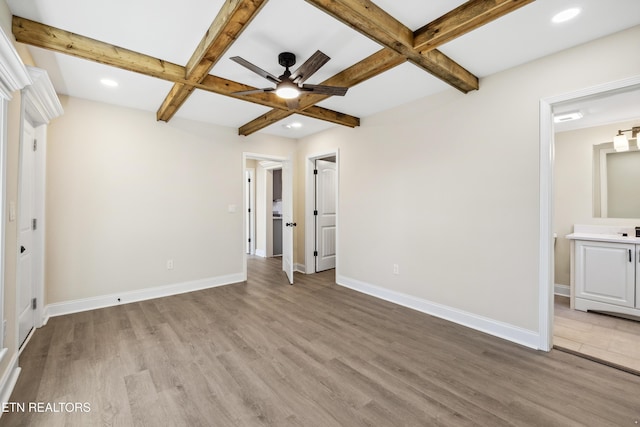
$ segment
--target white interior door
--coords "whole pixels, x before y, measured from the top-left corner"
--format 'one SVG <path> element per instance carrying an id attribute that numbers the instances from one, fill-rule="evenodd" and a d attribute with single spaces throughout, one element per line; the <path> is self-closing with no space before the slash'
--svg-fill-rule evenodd
<path id="1" fill-rule="evenodd" d="M 317 173 L 316 178 L 316 213 L 315 217 L 316 227 L 316 272 L 322 271 L 335 268 L 336 260 L 336 208 L 337 170 L 336 163 L 322 160 L 315 160 Z"/>
<path id="2" fill-rule="evenodd" d="M 34 208 L 34 148 L 35 133 L 33 127 L 25 120 L 21 151 L 21 160 L 20 197 L 18 225 L 19 229 L 18 241 L 19 245 L 18 266 L 19 270 L 18 299 L 19 342 L 21 346 L 35 324 L 35 311 L 32 305 L 32 301 L 34 296 L 33 275 L 34 258 L 33 253 L 33 246 L 34 240 L 33 236 L 32 223 Z"/>
<path id="3" fill-rule="evenodd" d="M 293 231 L 296 224 L 293 219 L 293 180 L 292 161 L 289 159 L 282 162 L 282 217 L 283 224 L 282 259 L 282 267 L 292 285 L 294 281 L 293 272 L 294 267 L 293 260 Z"/>

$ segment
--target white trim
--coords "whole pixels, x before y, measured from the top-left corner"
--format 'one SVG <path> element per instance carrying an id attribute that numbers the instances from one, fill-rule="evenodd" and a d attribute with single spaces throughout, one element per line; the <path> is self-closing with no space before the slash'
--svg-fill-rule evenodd
<path id="1" fill-rule="evenodd" d="M 14 91 L 19 90 L 32 83 L 31 79 L 24 64 L 16 50 L 13 43 L 0 28 L 0 97 L 10 100 Z"/>
<path id="2" fill-rule="evenodd" d="M 82 299 L 74 300 L 51 304 L 47 305 L 45 310 L 47 321 L 50 316 L 57 316 L 113 306 L 134 302 L 164 297 L 242 282 L 244 280 L 241 273 L 215 277 L 149 288 Z"/>
<path id="3" fill-rule="evenodd" d="M 21 369 L 18 365 L 18 353 L 14 353 L 14 354 L 0 382 L 0 404 L 5 404 L 3 403 L 9 402 L 12 392 L 17 382 Z M 0 353 L 0 358 L 4 356 L 8 349 L 4 348 Z M 0 416 L 2 415 L 2 411 L 0 411 Z"/>
<path id="4" fill-rule="evenodd" d="M 296 263 L 294 265 L 294 271 L 296 271 L 303 274 L 307 274 L 306 271 L 305 265 L 304 264 Z"/>
<path id="5" fill-rule="evenodd" d="M 552 226 L 553 222 L 553 176 L 554 154 L 554 135 L 552 111 L 554 105 L 563 102 L 600 94 L 616 90 L 628 90 L 635 86 L 640 86 L 640 75 L 591 87 L 572 92 L 541 99 L 539 113 L 540 129 L 540 214 L 539 277 L 539 348 L 548 351 L 552 348 L 553 332 L 553 297 L 552 288 L 554 283 L 553 270 Z"/>
<path id="6" fill-rule="evenodd" d="M 63 114 L 62 106 L 49 77 L 45 70 L 29 66 L 27 68 L 33 82 L 32 84 L 24 89 L 23 101 L 25 105 L 25 111 L 35 127 L 48 123 L 54 118 L 58 117 Z"/>
<path id="7" fill-rule="evenodd" d="M 540 341 L 539 335 L 534 331 L 528 330 L 495 320 L 416 297 L 369 284 L 343 276 L 336 275 L 337 284 L 375 297 L 440 318 L 501 338 L 505 339 L 524 346 L 537 349 Z"/>
<path id="8" fill-rule="evenodd" d="M 37 301 L 37 306 L 35 312 L 35 327 L 38 328 L 42 326 L 44 317 L 43 312 L 45 298 L 44 295 L 45 271 L 45 231 L 46 217 L 45 213 L 46 165 L 47 135 L 47 125 L 41 125 L 35 129 L 35 136 L 37 140 L 37 149 L 34 156 L 34 217 L 37 221 L 37 227 L 33 234 L 33 248 L 35 256 L 34 260 L 33 277 L 34 296 Z"/>
<path id="9" fill-rule="evenodd" d="M 555 284 L 554 287 L 554 295 L 556 295 L 570 297 L 570 286 L 566 285 L 559 284 Z"/>
<path id="10" fill-rule="evenodd" d="M 305 250 L 305 263 L 306 267 L 304 273 L 311 274 L 315 273 L 316 262 L 313 255 L 314 251 L 315 222 L 313 213 L 314 211 L 314 200 L 315 192 L 314 177 L 313 173 L 315 160 L 333 156 L 336 157 L 337 180 L 336 185 L 336 210 L 338 213 L 336 216 L 336 248 L 339 248 L 339 210 L 340 167 L 339 152 L 339 148 L 323 152 L 307 155 L 305 159 Z M 338 272 L 339 256 L 339 252 L 336 250 L 336 275 Z"/>
<path id="11" fill-rule="evenodd" d="M 8 116 L 7 118 L 8 102 L 6 99 L 0 98 L 0 120 L 2 120 L 0 127 L 0 178 L 1 200 L 0 225 L 0 348 L 4 348 L 6 344 L 5 342 L 4 323 L 6 320 L 4 314 L 5 289 L 4 282 L 6 259 L 6 247 L 5 243 L 6 239 L 7 209 L 7 203 L 6 190 L 7 186 L 6 181 L 6 166 L 8 131 Z"/>
<path id="12" fill-rule="evenodd" d="M 255 255 L 261 257 L 266 258 L 266 251 L 262 249 L 256 249 L 255 251 Z"/>
<path id="13" fill-rule="evenodd" d="M 538 326 L 539 338 L 538 348 L 547 351 L 551 351 L 553 336 L 553 315 L 548 315 L 553 313 L 553 297 L 551 286 L 554 282 L 554 259 L 552 226 L 553 222 L 553 175 L 554 153 L 553 115 L 551 105 L 541 100 L 539 108 L 540 126 L 540 203 L 540 211 L 539 262 L 539 294 L 538 298 L 539 312 Z M 543 142 L 544 136 L 549 137 L 548 141 Z"/>

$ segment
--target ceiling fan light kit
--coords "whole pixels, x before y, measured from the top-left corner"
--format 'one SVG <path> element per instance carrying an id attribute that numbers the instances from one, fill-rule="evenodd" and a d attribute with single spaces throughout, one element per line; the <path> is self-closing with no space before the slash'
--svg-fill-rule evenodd
<path id="1" fill-rule="evenodd" d="M 298 97 L 300 93 L 298 86 L 293 83 L 289 81 L 285 80 L 278 84 L 275 92 L 278 97 L 285 99 L 294 99 Z"/>
<path id="2" fill-rule="evenodd" d="M 303 64 L 295 72 L 291 73 L 290 69 L 296 62 L 296 55 L 290 52 L 283 52 L 278 55 L 278 61 L 281 66 L 286 67 L 284 72 L 281 76 L 276 77 L 272 74 L 237 56 L 230 59 L 271 82 L 276 84 L 276 88 L 268 88 L 245 91 L 234 92 L 234 95 L 246 95 L 263 92 L 270 92 L 274 91 L 277 96 L 284 99 L 290 100 L 298 98 L 301 92 L 308 92 L 336 96 L 344 96 L 349 88 L 341 87 L 321 85 L 310 85 L 303 83 L 322 67 L 330 58 L 322 52 L 318 50 Z"/>

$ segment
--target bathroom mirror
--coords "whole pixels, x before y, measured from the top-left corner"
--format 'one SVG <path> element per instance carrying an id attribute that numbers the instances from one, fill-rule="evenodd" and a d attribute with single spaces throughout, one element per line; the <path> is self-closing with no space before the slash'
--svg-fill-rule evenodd
<path id="1" fill-rule="evenodd" d="M 616 152 L 613 148 L 613 144 L 609 143 L 594 145 L 593 152 L 593 183 L 594 217 L 609 218 L 640 218 L 640 151 L 637 145 L 637 140 L 630 140 L 630 151 Z"/>

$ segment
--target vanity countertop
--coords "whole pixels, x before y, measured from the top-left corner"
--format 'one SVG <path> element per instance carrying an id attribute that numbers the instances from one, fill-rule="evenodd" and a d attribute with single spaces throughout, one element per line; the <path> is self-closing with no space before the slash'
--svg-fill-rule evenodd
<path id="1" fill-rule="evenodd" d="M 600 241 L 617 243 L 621 243 L 640 244 L 640 238 L 630 235 L 625 237 L 620 234 L 610 234 L 594 233 L 574 232 L 574 233 L 567 235 L 566 238 L 572 240 L 579 240 Z"/>

